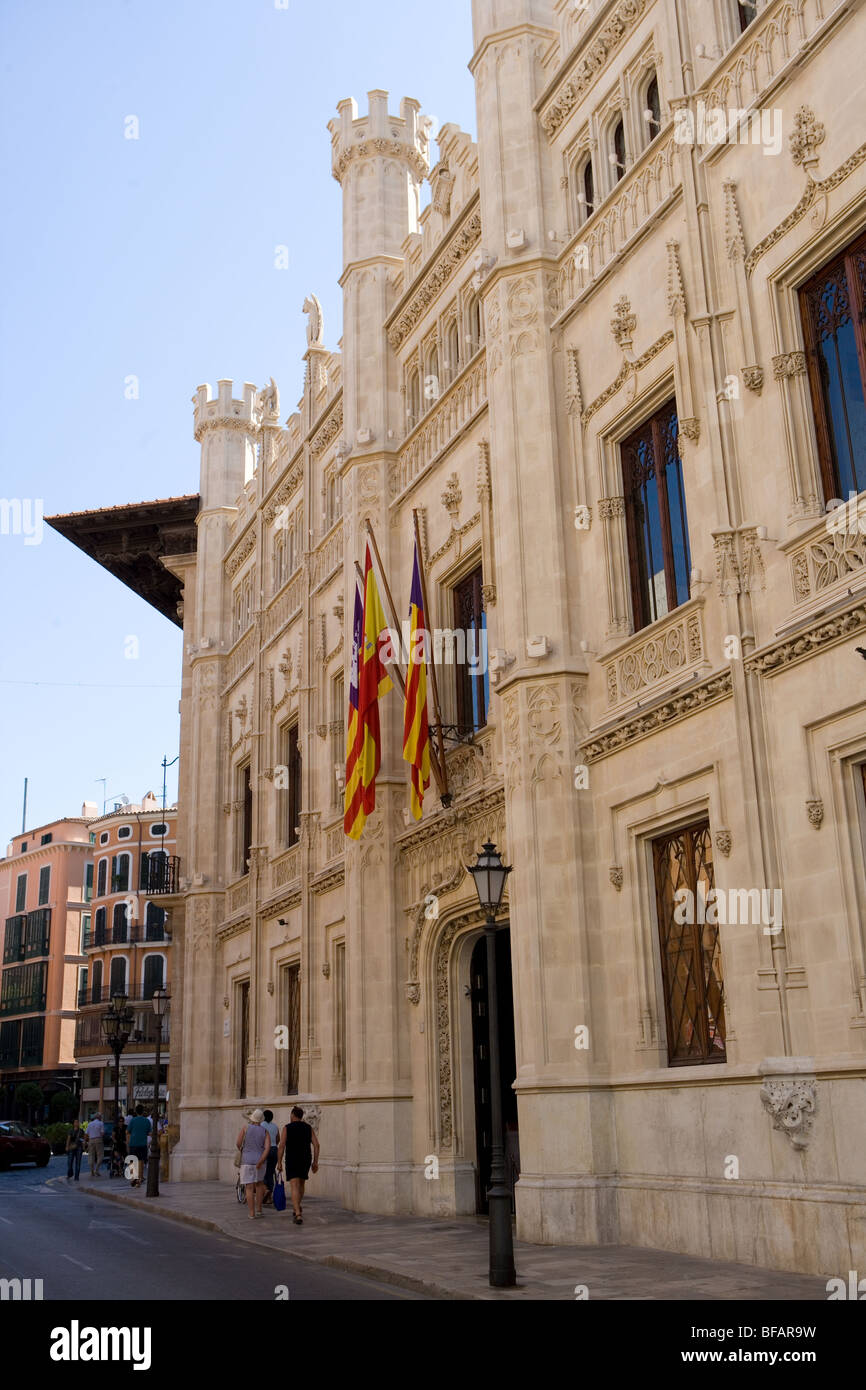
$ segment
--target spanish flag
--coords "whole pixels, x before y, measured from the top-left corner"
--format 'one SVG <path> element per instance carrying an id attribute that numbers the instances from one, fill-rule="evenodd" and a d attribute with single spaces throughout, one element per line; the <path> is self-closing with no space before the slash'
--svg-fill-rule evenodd
<path id="1" fill-rule="evenodd" d="M 421 819 L 424 793 L 430 782 L 430 750 L 427 703 L 427 673 L 426 652 L 427 636 L 418 552 L 416 543 L 414 558 L 409 615 L 410 629 L 409 660 L 406 685 L 403 749 L 403 759 L 412 765 L 410 802 L 412 814 L 415 820 Z"/>
<path id="2" fill-rule="evenodd" d="M 388 642 L 388 631 L 375 578 L 369 542 L 366 551 L 363 620 L 363 632 L 359 655 L 359 713 L 363 742 L 361 761 L 362 806 L 365 818 L 375 809 L 375 783 L 381 762 L 381 743 L 378 699 L 393 687 L 380 654 L 381 641 Z"/>
<path id="3" fill-rule="evenodd" d="M 346 745 L 346 765 L 344 807 L 344 833 L 352 839 L 359 839 L 366 818 L 362 805 L 361 756 L 363 748 L 363 730 L 361 724 L 359 706 L 359 661 L 363 630 L 363 601 L 360 584 L 356 580 L 353 622 L 353 632 Z"/>

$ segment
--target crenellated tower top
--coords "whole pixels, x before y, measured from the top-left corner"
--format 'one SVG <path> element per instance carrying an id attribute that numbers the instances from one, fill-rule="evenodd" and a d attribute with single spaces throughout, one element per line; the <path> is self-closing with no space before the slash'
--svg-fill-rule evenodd
<path id="1" fill-rule="evenodd" d="M 354 161 L 378 155 L 401 160 L 407 165 L 418 183 L 425 178 L 429 169 L 429 122 L 420 117 L 420 103 L 406 96 L 401 100 L 399 117 L 388 113 L 388 93 L 379 89 L 368 92 L 369 112 L 360 118 L 354 97 L 338 102 L 339 119 L 333 119 L 327 124 L 332 136 L 332 174 L 341 184 L 348 168 Z"/>
<path id="2" fill-rule="evenodd" d="M 217 397 L 212 399 L 209 384 L 200 385 L 192 399 L 194 406 L 194 436 L 202 445 L 200 484 L 203 511 L 215 508 L 233 507 L 239 494 L 255 473 L 255 444 L 261 416 L 261 409 L 255 385 L 244 382 L 242 399 L 234 399 L 232 393 L 233 383 L 229 378 L 217 381 Z"/>
<path id="3" fill-rule="evenodd" d="M 217 382 L 217 396 L 213 399 L 209 384 L 199 385 L 192 400 L 194 405 L 194 437 L 199 443 L 207 431 L 218 429 L 239 430 L 246 433 L 255 432 L 258 423 L 256 398 L 257 388 L 253 383 L 244 383 L 242 399 L 234 399 L 232 395 L 233 383 L 231 379 L 222 379 Z"/>

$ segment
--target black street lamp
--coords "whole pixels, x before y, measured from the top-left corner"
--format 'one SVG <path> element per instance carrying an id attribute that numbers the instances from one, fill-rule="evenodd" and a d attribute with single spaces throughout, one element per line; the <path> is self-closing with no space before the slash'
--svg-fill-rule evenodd
<path id="1" fill-rule="evenodd" d="M 114 1056 L 115 1071 L 114 1120 L 115 1133 L 119 1120 L 119 1077 L 120 1057 L 128 1041 L 134 1020 L 131 1012 L 127 1010 L 128 996 L 120 991 L 111 995 L 111 1006 L 101 1020 L 101 1028 L 106 1041 Z M 110 1168 L 111 1175 L 114 1176 L 114 1164 Z"/>
<path id="2" fill-rule="evenodd" d="M 473 877 L 480 905 L 487 918 L 485 926 L 487 970 L 487 998 L 489 1034 L 491 1109 L 491 1174 L 488 1192 L 490 1253 L 489 1283 L 497 1288 L 515 1286 L 516 1280 L 513 1253 L 511 1194 L 505 1179 L 505 1156 L 503 1130 L 500 1067 L 500 1050 L 495 940 L 496 916 L 501 904 L 507 877 L 512 869 L 504 865 L 495 846 L 489 842 L 484 845 L 474 866 L 467 866 L 467 870 Z"/>
<path id="3" fill-rule="evenodd" d="M 161 1060 L 162 1020 L 168 1008 L 169 996 L 164 988 L 156 988 L 152 997 L 152 1004 L 156 1020 L 156 1043 L 150 1157 L 147 1173 L 147 1182 L 146 1197 L 159 1197 L 159 1169 L 160 1155 L 158 1126 L 159 1114 L 159 1083 Z"/>

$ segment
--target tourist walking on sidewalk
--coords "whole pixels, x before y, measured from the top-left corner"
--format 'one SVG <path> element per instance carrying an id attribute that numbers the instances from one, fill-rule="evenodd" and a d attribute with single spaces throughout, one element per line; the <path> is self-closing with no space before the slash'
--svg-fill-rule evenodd
<path id="1" fill-rule="evenodd" d="M 320 1148 L 318 1139 L 311 1126 L 303 1120 L 304 1111 L 300 1106 L 294 1106 L 291 1112 L 290 1123 L 285 1126 L 279 1148 L 277 1167 L 282 1169 L 285 1162 L 285 1178 L 289 1182 L 294 1216 L 294 1225 L 302 1224 L 302 1202 L 311 1167 L 313 1173 L 317 1173 Z"/>
<path id="2" fill-rule="evenodd" d="M 148 1137 L 152 1127 L 151 1119 L 145 1115 L 142 1105 L 138 1105 L 128 1127 L 128 1133 L 129 1153 L 138 1159 L 138 1177 L 133 1180 L 133 1185 L 138 1185 L 145 1173 L 148 1156 Z"/>
<path id="3" fill-rule="evenodd" d="M 80 1180 L 80 1171 L 85 1140 L 83 1131 L 81 1127 L 80 1121 L 77 1117 L 73 1122 L 72 1128 L 67 1136 L 65 1148 L 67 1159 L 67 1180 Z"/>
<path id="4" fill-rule="evenodd" d="M 249 1115 L 249 1123 L 240 1130 L 236 1143 L 237 1147 L 241 1152 L 240 1181 L 245 1187 L 250 1220 L 263 1216 L 262 1206 L 265 1193 L 264 1172 L 270 1145 L 270 1137 L 262 1122 L 264 1117 L 261 1109 L 256 1109 Z"/>
<path id="5" fill-rule="evenodd" d="M 89 1122 L 87 1129 L 88 1152 L 91 1176 L 99 1176 L 101 1166 L 103 1161 L 104 1145 L 104 1126 L 101 1113 L 97 1112 Z"/>
<path id="6" fill-rule="evenodd" d="M 270 1138 L 270 1147 L 268 1151 L 264 1173 L 264 1181 L 266 1189 L 263 1205 L 268 1205 L 272 1203 L 274 1183 L 274 1175 L 278 1157 L 279 1129 L 273 1118 L 273 1112 L 269 1109 L 265 1109 L 263 1113 L 263 1122 Z"/>

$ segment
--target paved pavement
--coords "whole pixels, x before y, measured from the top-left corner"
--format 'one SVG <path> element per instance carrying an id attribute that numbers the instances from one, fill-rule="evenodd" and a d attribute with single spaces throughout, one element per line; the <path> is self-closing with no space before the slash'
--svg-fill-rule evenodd
<path id="1" fill-rule="evenodd" d="M 59 1156 L 44 1170 L 20 1167 L 0 1175 L 0 1279 L 41 1279 L 43 1299 L 98 1304 L 102 1301 L 194 1300 L 273 1303 L 280 1301 L 428 1301 L 429 1296 L 301 1260 L 286 1250 L 266 1245 L 256 1255 L 232 1236 L 182 1225 L 163 1217 L 95 1199 L 83 1175 L 79 1184 L 66 1184 L 66 1160 Z M 9 1307 L 2 1301 L 3 1317 L 9 1318 Z"/>
<path id="2" fill-rule="evenodd" d="M 632 1247 L 553 1247 L 514 1242 L 518 1288 L 492 1291 L 487 1281 L 488 1231 L 486 1221 L 474 1218 L 435 1220 L 412 1217 L 386 1217 L 348 1212 L 332 1201 L 306 1193 L 303 1227 L 293 1226 L 291 1215 L 266 1208 L 264 1220 L 252 1222 L 237 1202 L 233 1182 L 162 1183 L 160 1199 L 148 1199 L 122 1181 L 81 1174 L 80 1197 L 95 1196 L 124 1208 L 161 1215 L 250 1244 L 395 1285 L 435 1298 L 515 1300 L 574 1300 L 577 1286 L 584 1286 L 590 1300 L 827 1301 L 825 1279 Z"/>

